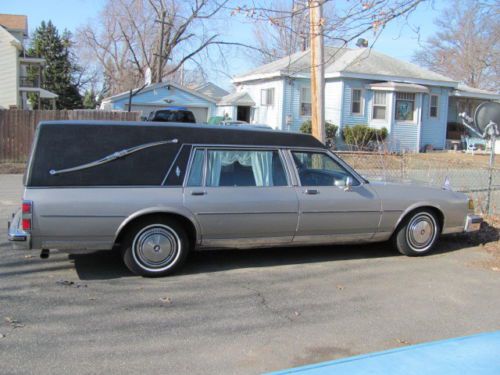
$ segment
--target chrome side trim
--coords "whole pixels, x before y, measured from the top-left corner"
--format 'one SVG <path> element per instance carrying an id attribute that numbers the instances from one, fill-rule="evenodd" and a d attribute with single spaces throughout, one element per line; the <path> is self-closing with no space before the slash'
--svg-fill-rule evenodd
<path id="1" fill-rule="evenodd" d="M 345 213 L 382 213 L 385 211 L 375 210 L 312 210 L 310 211 L 303 211 L 300 213 L 305 214 L 326 214 Z"/>
<path id="2" fill-rule="evenodd" d="M 40 217 L 47 218 L 101 218 L 105 219 L 110 218 L 125 218 L 128 216 L 122 215 L 40 215 Z"/>
<path id="3" fill-rule="evenodd" d="M 49 171 L 50 175 L 55 175 L 67 173 L 87 169 L 111 162 L 129 155 L 147 148 L 153 147 L 161 145 L 173 143 L 177 143 L 179 141 L 177 139 L 168 140 L 148 143 L 136 146 L 126 149 L 115 152 L 100 159 L 84 164 L 64 169 L 56 170 L 52 169 Z"/>
<path id="4" fill-rule="evenodd" d="M 199 212 L 195 215 L 203 216 L 201 215 L 259 215 L 263 214 L 267 215 L 274 214 L 296 214 L 296 212 L 294 211 L 278 211 L 274 212 L 264 211 L 233 212 L 228 212 L 214 211 L 212 212 Z"/>
<path id="5" fill-rule="evenodd" d="M 308 235 L 294 236 L 293 243 L 308 245 L 313 244 L 339 244 L 358 243 L 356 244 L 364 243 L 368 243 L 377 241 L 380 239 L 374 239 L 373 233 L 358 233 L 354 234 L 337 234 L 315 235 Z"/>
<path id="6" fill-rule="evenodd" d="M 201 250 L 206 249 L 222 248 L 235 249 L 242 249 L 263 248 L 272 247 L 287 246 L 292 244 L 291 236 L 287 236 L 283 237 L 263 237 L 241 238 L 222 239 L 214 238 L 210 239 L 203 238 L 203 244 L 198 246 L 197 249 Z"/>

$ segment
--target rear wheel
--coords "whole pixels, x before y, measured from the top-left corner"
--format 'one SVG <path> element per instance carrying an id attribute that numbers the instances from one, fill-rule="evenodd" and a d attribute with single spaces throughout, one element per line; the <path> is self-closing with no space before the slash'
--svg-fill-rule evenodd
<path id="1" fill-rule="evenodd" d="M 410 214 L 398 228 L 395 233 L 393 238 L 394 244 L 398 251 L 403 254 L 409 256 L 419 256 L 427 254 L 432 251 L 439 237 L 440 231 L 440 226 L 435 214 L 429 210 L 421 210 Z"/>
<path id="2" fill-rule="evenodd" d="M 127 267 L 134 273 L 138 275 L 150 277 L 156 277 L 165 276 L 171 274 L 180 268 L 185 261 L 189 250 L 189 242 L 184 228 L 174 220 L 160 217 L 153 217 L 142 221 L 134 225 L 130 229 L 127 233 L 123 241 L 122 254 L 123 260 Z"/>

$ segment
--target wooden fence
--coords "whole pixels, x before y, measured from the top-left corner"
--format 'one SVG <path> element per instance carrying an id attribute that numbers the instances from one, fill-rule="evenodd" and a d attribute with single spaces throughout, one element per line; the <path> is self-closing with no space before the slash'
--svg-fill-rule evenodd
<path id="1" fill-rule="evenodd" d="M 53 120 L 105 120 L 138 121 L 141 115 L 137 112 L 104 111 L 96 110 L 0 110 L 0 163 L 5 162 L 23 162 L 27 161 L 36 127 L 40 121 Z"/>

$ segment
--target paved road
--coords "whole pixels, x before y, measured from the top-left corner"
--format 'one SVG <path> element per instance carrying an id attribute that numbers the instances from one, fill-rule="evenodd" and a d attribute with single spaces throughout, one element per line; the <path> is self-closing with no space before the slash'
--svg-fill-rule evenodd
<path id="1" fill-rule="evenodd" d="M 148 279 L 132 276 L 115 256 L 107 253 L 74 256 L 55 254 L 45 261 L 11 250 L 6 242 L 5 231 L 1 225 L 0 234 L 0 374 L 149 374 L 252 374 L 427 341 L 500 329 L 500 273 L 490 269 L 491 255 L 483 248 L 468 243 L 467 237 L 450 237 L 441 241 L 437 254 L 421 258 L 409 258 L 398 255 L 386 245 L 328 247 L 201 253 L 193 256 L 182 275 L 160 279 Z M 0 176 L 0 220 L 17 203 L 20 192 L 20 178 L 16 176 Z"/>

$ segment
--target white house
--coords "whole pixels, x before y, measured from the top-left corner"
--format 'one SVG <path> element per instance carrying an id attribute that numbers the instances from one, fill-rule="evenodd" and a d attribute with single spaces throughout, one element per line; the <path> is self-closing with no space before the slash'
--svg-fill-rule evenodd
<path id="1" fill-rule="evenodd" d="M 470 88 L 442 75 L 427 70 L 415 65 L 366 48 L 354 49 L 326 47 L 325 52 L 325 120 L 333 123 L 341 128 L 361 124 L 376 128 L 386 127 L 389 132 L 389 145 L 393 151 L 405 150 L 418 151 L 429 145 L 436 149 L 443 149 L 446 143 L 448 122 L 457 122 L 457 111 L 472 110 L 482 100 L 500 100 L 500 94 Z M 302 123 L 311 117 L 310 69 L 310 51 L 303 51 L 259 67 L 233 79 L 237 91 L 220 99 L 217 109 L 219 115 L 226 114 L 234 119 L 270 125 L 274 128 L 287 131 L 298 131 Z"/>
<path id="2" fill-rule="evenodd" d="M 34 78 L 30 78 L 27 73 L 29 67 L 36 68 L 40 73 L 46 60 L 41 58 L 31 57 L 27 56 L 23 46 L 24 39 L 28 36 L 27 16 L 22 15 L 0 14 L 0 109 L 16 108 L 21 109 L 30 109 L 30 104 L 28 98 L 28 93 L 36 93 L 38 100 L 45 99 L 51 100 L 54 106 L 57 95 L 47 90 L 41 89 L 41 74 Z"/>

